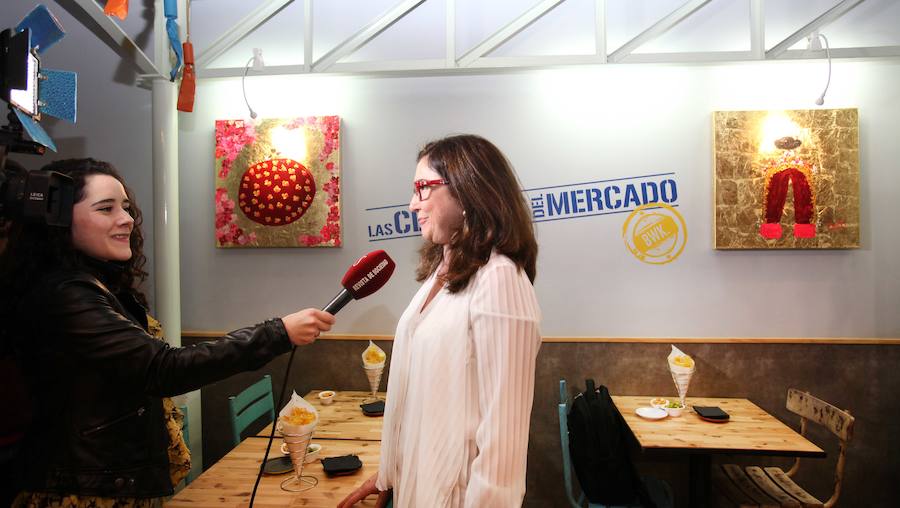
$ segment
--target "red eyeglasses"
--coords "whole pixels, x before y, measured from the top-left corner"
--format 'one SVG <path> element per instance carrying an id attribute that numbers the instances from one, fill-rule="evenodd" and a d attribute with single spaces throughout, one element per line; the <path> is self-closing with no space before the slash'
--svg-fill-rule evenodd
<path id="1" fill-rule="evenodd" d="M 432 187 L 440 185 L 448 185 L 450 182 L 444 179 L 428 180 L 423 179 L 414 181 L 414 191 L 417 195 L 419 200 L 422 201 L 429 199 Z"/>

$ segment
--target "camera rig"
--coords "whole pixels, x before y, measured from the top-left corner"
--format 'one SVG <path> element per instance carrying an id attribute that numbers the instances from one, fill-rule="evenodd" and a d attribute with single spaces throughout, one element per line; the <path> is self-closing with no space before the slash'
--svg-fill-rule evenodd
<path id="1" fill-rule="evenodd" d="M 74 191 L 72 181 L 68 176 L 50 171 L 26 171 L 7 167 L 7 157 L 10 152 L 43 155 L 48 148 L 57 151 L 54 142 L 39 123 L 43 114 L 75 122 L 76 116 L 77 77 L 74 72 L 41 68 L 40 55 L 66 35 L 59 22 L 45 6 L 39 4 L 14 28 L 0 31 L 0 98 L 8 103 L 7 125 L 0 127 L 0 220 L 7 220 L 43 223 L 54 226 L 66 226 L 70 225 Z"/>

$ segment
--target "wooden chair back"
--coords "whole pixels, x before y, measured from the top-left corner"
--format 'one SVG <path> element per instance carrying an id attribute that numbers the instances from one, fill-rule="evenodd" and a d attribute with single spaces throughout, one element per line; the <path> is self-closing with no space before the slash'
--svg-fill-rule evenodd
<path id="1" fill-rule="evenodd" d="M 836 436 L 840 440 L 840 445 L 834 478 L 834 491 L 830 499 L 824 503 L 825 508 L 829 508 L 836 503 L 841 491 L 845 462 L 846 446 L 852 438 L 855 419 L 849 411 L 843 410 L 806 392 L 792 388 L 788 390 L 786 408 L 801 417 L 801 435 L 806 435 L 807 425 L 809 421 L 823 426 Z M 792 477 L 798 470 L 800 461 L 798 457 L 787 474 Z"/>

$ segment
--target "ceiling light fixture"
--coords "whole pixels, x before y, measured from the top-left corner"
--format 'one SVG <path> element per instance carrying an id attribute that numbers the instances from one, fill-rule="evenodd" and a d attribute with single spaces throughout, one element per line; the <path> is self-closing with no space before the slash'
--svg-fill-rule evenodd
<path id="1" fill-rule="evenodd" d="M 822 51 L 822 40 L 825 44 L 825 50 L 828 63 L 828 74 L 825 88 L 819 97 L 815 102 L 816 105 L 822 106 L 824 103 L 824 98 L 830 84 L 832 66 L 829 43 L 827 37 L 817 31 L 814 31 L 807 37 L 808 41 L 808 45 L 807 49 L 811 51 Z"/>
<path id="2" fill-rule="evenodd" d="M 248 101 L 246 92 L 245 81 L 247 74 L 251 67 L 251 64 L 254 71 L 262 71 L 264 68 L 264 63 L 262 55 L 262 48 L 253 48 L 253 56 L 247 61 L 241 82 L 243 95 L 245 103 L 249 111 L 251 119 L 256 119 L 258 115 L 251 107 Z"/>

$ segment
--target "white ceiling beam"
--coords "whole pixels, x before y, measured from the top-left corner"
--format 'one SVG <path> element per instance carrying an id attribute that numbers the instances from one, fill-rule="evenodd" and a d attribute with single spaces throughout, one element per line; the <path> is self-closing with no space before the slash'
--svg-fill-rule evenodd
<path id="1" fill-rule="evenodd" d="M 750 43 L 752 56 L 757 59 L 765 59 L 765 24 L 763 0 L 750 0 Z"/>
<path id="2" fill-rule="evenodd" d="M 255 9 L 229 29 L 225 30 L 221 36 L 196 57 L 196 66 L 197 70 L 204 69 L 213 61 L 231 48 L 238 42 L 294 0 L 266 0 Z"/>
<path id="3" fill-rule="evenodd" d="M 608 60 L 612 62 L 619 62 L 640 46 L 652 40 L 668 31 L 686 18 L 705 5 L 712 0 L 689 0 L 640 34 L 609 55 Z"/>
<path id="4" fill-rule="evenodd" d="M 601 63 L 607 63 L 607 35 L 606 0 L 595 0 L 595 54 L 601 58 Z"/>
<path id="5" fill-rule="evenodd" d="M 336 63 L 329 69 L 328 74 L 361 74 L 410 76 L 477 74 L 523 69 L 547 68 L 560 66 L 593 65 L 601 64 L 601 56 L 586 54 L 507 57 L 482 57 L 466 68 L 448 67 L 444 58 L 406 60 Z M 644 64 L 648 63 L 663 64 L 694 64 L 761 61 L 749 51 L 723 51 L 719 52 L 637 53 L 626 56 L 619 64 Z M 900 46 L 880 46 L 879 47 L 831 48 L 831 58 L 887 58 L 900 57 Z M 253 76 L 297 75 L 310 73 L 301 65 L 267 66 L 261 72 L 254 72 Z M 244 71 L 243 67 L 207 69 L 198 79 L 233 78 L 241 77 Z M 811 59 L 810 52 L 803 50 L 789 50 L 782 54 L 780 60 Z M 144 80 L 150 80 L 153 76 L 139 76 Z"/>
<path id="6" fill-rule="evenodd" d="M 779 43 L 770 50 L 766 52 L 766 58 L 771 59 L 778 58 L 791 47 L 798 42 L 805 38 L 813 32 L 839 18 L 865 0 L 843 0 L 830 9 Z"/>
<path id="7" fill-rule="evenodd" d="M 830 55 L 833 59 L 838 58 L 875 58 L 900 57 L 900 46 L 892 46 L 861 47 L 847 48 L 830 48 Z M 812 56 L 810 51 L 805 50 L 790 50 L 786 51 L 779 56 L 779 60 L 784 59 L 804 59 L 819 58 L 823 52 L 815 52 L 815 56 Z"/>
<path id="8" fill-rule="evenodd" d="M 162 77 L 161 72 L 140 48 L 124 31 L 117 23 L 103 13 L 102 8 L 93 0 L 56 0 L 65 9 L 76 8 L 88 16 L 97 26 L 85 26 L 125 60 L 133 63 L 143 75 L 151 75 L 155 77 Z M 76 13 L 72 13 L 77 18 L 81 18 Z"/>
<path id="9" fill-rule="evenodd" d="M 478 59 L 488 54 L 539 19 L 565 0 L 542 0 L 537 4 L 484 41 L 461 57 L 457 62 L 459 67 L 467 67 L 471 65 Z"/>
<path id="10" fill-rule="evenodd" d="M 445 58 L 447 67 L 455 67 L 456 63 L 456 4 L 456 0 L 446 0 L 445 19 Z"/>
<path id="11" fill-rule="evenodd" d="M 317 72 L 324 71 L 343 58 L 351 54 L 369 42 L 424 2 L 426 0 L 403 0 L 385 13 L 374 20 L 355 34 L 334 48 L 312 64 L 312 71 Z"/>
<path id="12" fill-rule="evenodd" d="M 312 67 L 313 53 L 313 9 L 312 0 L 304 0 L 304 58 L 303 63 L 304 72 L 310 72 Z"/>

